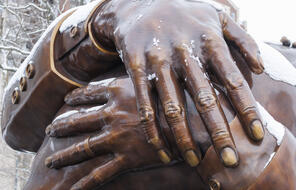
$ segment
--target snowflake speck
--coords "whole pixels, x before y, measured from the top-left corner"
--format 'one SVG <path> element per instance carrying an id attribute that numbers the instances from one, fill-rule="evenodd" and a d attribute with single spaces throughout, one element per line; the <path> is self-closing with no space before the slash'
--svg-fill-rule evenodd
<path id="1" fill-rule="evenodd" d="M 141 14 L 137 16 L 137 20 L 139 20 L 144 16 Z"/>
<path id="2" fill-rule="evenodd" d="M 156 74 L 154 72 L 153 74 L 149 74 L 147 78 L 148 78 L 149 81 L 155 79 L 156 78 Z"/>
<path id="3" fill-rule="evenodd" d="M 160 40 L 155 38 L 153 38 L 153 46 L 154 46 L 158 47 L 159 45 Z"/>

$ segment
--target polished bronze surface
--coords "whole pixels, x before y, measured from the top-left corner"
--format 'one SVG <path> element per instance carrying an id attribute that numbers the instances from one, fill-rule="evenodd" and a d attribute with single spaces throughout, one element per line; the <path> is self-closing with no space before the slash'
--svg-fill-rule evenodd
<path id="1" fill-rule="evenodd" d="M 296 90 L 289 85 L 271 80 L 267 75 L 253 75 L 262 73 L 264 69 L 258 48 L 254 40 L 226 14 L 203 2 L 176 0 L 142 1 L 110 0 L 97 5 L 91 13 L 87 20 L 61 33 L 58 28 L 74 11 L 65 16 L 43 40 L 23 74 L 28 78 L 26 91 L 21 92 L 15 87 L 21 87 L 26 83 L 16 81 L 6 93 L 2 124 L 5 139 L 12 148 L 20 150 L 38 151 L 33 167 L 33 171 L 26 188 L 32 190 L 95 189 L 207 189 L 271 189 L 263 184 L 268 180 L 277 181 L 277 188 L 294 189 L 296 175 L 294 169 L 286 170 L 287 165 L 295 165 L 295 155 L 289 152 L 289 145 L 295 145 L 295 137 L 287 130 L 282 145 L 278 146 L 276 140 L 266 129 L 261 119 L 254 96 L 275 118 L 296 134 L 296 124 L 295 117 L 296 105 L 294 101 Z M 115 76 L 117 79 L 108 85 L 96 84 L 87 84 L 91 81 L 97 81 Z M 65 113 L 70 110 L 77 110 L 66 117 L 54 120 L 54 115 Z M 273 153 L 277 156 L 264 168 Z M 183 161 L 187 162 L 193 168 L 189 168 Z M 44 132 L 47 125 L 46 134 L 52 138 L 46 137 Z M 120 77 L 127 73 L 130 77 Z M 292 52 L 292 60 L 296 57 Z M 84 86 L 73 91 L 78 86 Z"/>
<path id="2" fill-rule="evenodd" d="M 54 129 L 51 125 L 51 130 L 55 130 L 54 134 L 60 136 L 69 136 L 66 134 L 80 134 L 70 138 L 53 138 L 46 140 L 40 151 L 48 153 L 46 154 L 40 154 L 36 158 L 35 162 L 36 174 L 33 173 L 26 189 L 39 189 L 36 180 L 45 189 L 65 189 L 69 188 L 75 183 L 74 178 L 77 179 L 78 184 L 75 185 L 73 189 L 92 189 L 92 184 L 104 184 L 104 181 L 109 179 L 113 181 L 100 188 L 103 189 L 124 189 L 127 187 L 116 187 L 116 183 L 126 184 L 130 177 L 133 181 L 128 183 L 128 189 L 137 189 L 137 187 L 143 187 L 139 189 L 158 189 L 160 183 L 151 176 L 158 175 L 163 177 L 167 175 L 167 168 L 147 170 L 147 166 L 139 170 L 138 166 L 133 171 L 138 171 L 127 175 L 121 175 L 114 181 L 113 172 L 121 174 L 131 169 L 135 163 L 140 164 L 141 160 L 146 162 L 149 160 L 158 164 L 151 164 L 155 167 L 161 163 L 154 151 L 152 146 L 145 143 L 145 137 L 143 133 L 137 126 L 139 123 L 136 114 L 135 100 L 133 92 L 130 90 L 131 82 L 126 79 L 121 79 L 112 83 L 108 91 L 109 96 L 105 93 L 106 87 L 99 87 L 91 86 L 87 89 L 77 90 L 67 96 L 67 103 L 78 106 L 65 108 L 60 114 L 70 109 L 81 110 L 81 113 L 76 113 L 58 122 L 66 124 L 69 121 L 74 121 L 69 125 L 58 125 L 54 124 Z M 198 180 L 198 177 L 188 178 L 194 174 L 189 173 L 178 175 L 182 170 L 179 166 L 171 166 L 173 171 L 171 175 L 175 175 L 172 179 L 162 182 L 161 189 L 170 189 L 171 185 L 177 181 L 183 184 L 183 188 L 177 186 L 172 189 L 207 189 L 207 185 L 215 189 L 212 179 L 220 183 L 221 189 L 246 189 L 258 179 L 278 180 L 282 176 L 276 175 L 272 178 L 268 175 L 264 174 L 264 167 L 273 152 L 277 151 L 278 147 L 273 136 L 266 132 L 265 137 L 260 145 L 252 143 L 245 135 L 237 117 L 233 121 L 234 114 L 227 115 L 231 122 L 230 125 L 232 134 L 240 156 L 240 165 L 236 168 L 225 168 L 220 162 L 215 152 L 213 147 L 203 146 L 206 152 L 198 169 L 198 173 L 202 176 L 203 181 Z M 188 101 L 189 114 L 189 120 L 194 122 L 191 126 L 191 130 L 196 143 L 202 145 L 202 136 L 207 133 L 206 129 L 196 111 L 192 105 L 192 100 Z M 78 107 L 80 99 L 83 104 L 88 104 L 83 94 L 87 97 L 91 88 L 92 94 L 96 91 L 99 95 L 96 101 L 100 104 L 107 103 L 100 98 L 109 97 L 108 103 L 100 110 L 88 113 L 84 111 L 91 107 L 96 106 L 95 101 L 90 99 L 93 105 Z M 100 169 L 107 163 L 115 157 L 123 155 L 130 157 L 128 162 L 120 162 L 126 166 L 124 167 L 119 166 L 115 168 L 106 170 Z M 161 125 L 171 147 L 175 146 L 174 140 L 170 136 L 171 131 L 167 126 L 164 113 L 160 114 Z M 90 147 L 96 154 L 95 160 L 90 158 L 84 150 L 85 144 L 85 136 L 91 135 L 90 143 Z M 264 85 L 283 85 L 279 82 L 275 82 L 270 79 L 267 76 L 254 79 L 254 87 L 262 81 L 265 81 Z M 42 161 L 53 152 L 50 158 L 51 167 L 60 168 L 66 165 L 71 165 L 62 169 L 56 170 L 46 169 Z M 220 94 L 219 98 L 224 110 L 229 109 L 226 100 Z M 51 181 L 46 182 L 39 179 L 41 170 L 46 176 L 50 176 Z M 64 182 L 57 185 L 52 183 L 56 180 L 61 180 L 55 175 L 61 175 L 65 177 Z M 283 139 L 289 139 L 293 145 L 296 139 L 287 133 Z M 275 162 L 275 167 L 282 171 L 286 169 L 282 164 Z M 195 182 L 189 186 L 184 185 L 183 180 L 187 181 L 194 180 Z M 272 100 L 274 95 L 272 93 L 265 96 L 268 100 Z M 289 179 L 293 179 L 296 171 L 291 170 Z M 283 142 L 279 150 L 287 148 L 287 143 Z M 277 153 L 282 160 L 288 155 L 283 154 Z M 139 154 L 146 154 L 134 159 L 130 159 Z M 292 156 L 288 164 L 294 164 Z M 77 176 L 78 167 L 82 175 Z M 123 129 L 128 131 L 122 133 L 118 131 Z M 97 163 L 97 169 L 94 169 L 94 163 Z M 211 143 L 208 135 L 206 140 Z M 293 181 L 289 186 L 293 187 L 294 183 Z M 81 168 L 88 168 L 82 172 Z M 94 115 L 104 116 L 98 118 Z M 105 177 L 96 178 L 97 175 Z M 138 135 L 133 135 L 136 130 Z M 96 125 L 90 124 L 93 122 L 97 123 Z M 178 157 L 172 156 L 179 161 Z M 126 104 L 135 106 L 124 106 Z M 141 147 L 145 144 L 147 148 Z M 181 167 L 186 167 L 185 163 Z M 145 177 L 141 177 L 143 172 Z M 263 105 L 265 108 L 268 103 Z M 293 89 L 292 86 L 287 89 Z M 82 132 L 87 131 L 85 135 Z M 134 112 L 133 116 L 129 115 Z M 265 189 L 263 185 L 261 189 Z M 136 119 L 134 122 L 132 118 Z M 145 187 L 142 186 L 143 182 Z"/>

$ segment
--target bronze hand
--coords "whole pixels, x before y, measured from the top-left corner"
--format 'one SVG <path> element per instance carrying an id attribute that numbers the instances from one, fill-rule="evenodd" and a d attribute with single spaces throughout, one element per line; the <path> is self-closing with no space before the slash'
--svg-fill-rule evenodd
<path id="1" fill-rule="evenodd" d="M 203 119 L 211 136 L 217 152 L 226 166 L 235 166 L 238 162 L 236 150 L 228 131 L 228 125 L 206 73 L 211 70 L 226 88 L 233 105 L 239 114 L 247 133 L 253 140 L 258 141 L 262 140 L 264 132 L 254 98 L 247 84 L 232 58 L 226 42 L 234 44 L 238 47 L 246 60 L 251 70 L 257 74 L 262 73 L 263 69 L 258 47 L 252 38 L 223 12 L 219 12 L 210 5 L 194 1 L 174 0 L 144 1 L 112 0 L 102 6 L 98 15 L 94 20 L 93 25 L 94 32 L 102 46 L 110 47 L 115 46 L 120 54 L 128 72 L 133 81 L 137 99 L 137 107 L 148 142 L 152 143 L 157 149 L 163 152 L 164 147 L 155 124 L 155 111 L 154 102 L 151 98 L 151 91 L 155 86 L 164 110 L 167 121 L 172 129 L 180 150 L 185 159 L 193 166 L 199 163 L 196 155 L 198 151 L 194 145 L 188 127 L 182 94 L 179 89 L 180 81 L 184 83 Z"/>
<path id="2" fill-rule="evenodd" d="M 133 90 L 127 90 L 132 87 L 132 81 L 128 78 L 123 79 L 119 79 L 111 83 L 109 87 L 91 85 L 85 88 L 75 90 L 67 96 L 66 101 L 69 104 L 75 105 L 95 103 L 104 104 L 100 109 L 96 109 L 92 108 L 88 109 L 84 108 L 78 112 L 65 118 L 57 119 L 52 125 L 47 128 L 47 133 L 51 136 L 60 137 L 88 132 L 101 131 L 96 135 L 85 139 L 85 141 L 75 144 L 54 154 L 46 159 L 46 165 L 51 168 L 58 168 L 76 164 L 83 161 L 90 159 L 96 156 L 110 155 L 110 159 L 107 163 L 94 167 L 94 170 L 87 176 L 82 179 L 72 187 L 73 190 L 80 189 L 86 190 L 91 189 L 103 183 L 107 180 L 119 173 L 132 169 L 154 165 L 159 165 L 162 163 L 152 145 L 147 143 L 144 133 L 139 126 L 140 122 L 137 115 L 135 95 Z"/>

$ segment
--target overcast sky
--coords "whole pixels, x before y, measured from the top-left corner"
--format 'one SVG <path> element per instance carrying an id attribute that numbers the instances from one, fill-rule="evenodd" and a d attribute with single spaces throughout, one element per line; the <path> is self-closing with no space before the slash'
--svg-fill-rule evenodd
<path id="1" fill-rule="evenodd" d="M 258 38 L 265 41 L 279 41 L 282 36 L 284 35 L 291 39 L 292 41 L 296 41 L 296 0 L 231 0 L 240 8 L 241 20 L 246 20 L 248 23 L 248 29 L 249 33 Z"/>

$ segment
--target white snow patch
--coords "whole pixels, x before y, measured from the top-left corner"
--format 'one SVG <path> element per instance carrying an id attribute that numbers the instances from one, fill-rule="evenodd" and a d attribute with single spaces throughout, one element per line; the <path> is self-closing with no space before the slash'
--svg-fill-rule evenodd
<path id="1" fill-rule="evenodd" d="M 49 33 L 58 23 L 61 19 L 72 11 L 76 9 L 76 7 L 65 12 L 58 17 L 50 24 L 46 30 L 39 39 L 34 46 L 28 56 L 20 66 L 14 75 L 13 75 L 5 89 L 5 93 L 4 94 L 11 88 L 13 84 L 20 80 L 21 77 L 24 76 L 25 70 L 28 64 L 31 63 L 32 58 L 35 57 L 36 51 L 40 48 L 42 43 L 43 43 L 45 38 Z"/>
<path id="2" fill-rule="evenodd" d="M 78 112 L 77 110 L 73 110 L 66 112 L 56 117 L 53 121 L 54 122 L 58 120 L 63 119 L 75 114 L 75 113 L 79 113 Z"/>
<path id="3" fill-rule="evenodd" d="M 221 94 L 220 93 L 215 87 L 214 89 L 217 96 Z"/>
<path id="4" fill-rule="evenodd" d="M 55 151 L 55 147 L 53 141 L 51 141 L 50 144 L 51 151 Z"/>
<path id="5" fill-rule="evenodd" d="M 156 38 L 153 38 L 153 46 L 154 46 L 158 47 L 159 45 L 160 40 Z"/>
<path id="6" fill-rule="evenodd" d="M 264 66 L 265 68 L 264 72 L 268 75 L 273 79 L 275 80 L 284 82 L 289 84 L 293 86 L 296 86 L 296 69 L 280 52 L 268 45 L 260 41 L 256 41 L 259 47 L 263 61 Z"/>
<path id="7" fill-rule="evenodd" d="M 99 105 L 101 106 L 97 106 L 86 109 L 82 109 L 81 112 L 86 113 L 93 112 L 94 111 L 98 111 L 105 105 Z"/>
<path id="8" fill-rule="evenodd" d="M 139 20 L 144 16 L 141 14 L 139 15 L 138 15 L 136 19 Z"/>
<path id="9" fill-rule="evenodd" d="M 194 40 L 191 40 L 190 45 L 190 46 L 184 43 L 182 44 L 187 50 L 189 54 L 190 58 L 191 58 L 197 62 L 200 68 L 203 68 L 203 66 L 199 58 L 199 57 L 194 55 L 193 51 L 194 47 L 195 49 Z"/>
<path id="10" fill-rule="evenodd" d="M 149 82 L 150 81 L 156 78 L 156 74 L 154 72 L 153 74 L 149 74 L 147 78 L 148 78 Z"/>
<path id="11" fill-rule="evenodd" d="M 258 102 L 257 101 L 258 108 L 263 120 L 262 123 L 263 121 L 264 127 L 265 125 L 267 129 L 270 134 L 274 136 L 277 141 L 277 143 L 278 147 L 281 143 L 285 134 L 285 129 L 284 125 L 274 119 L 262 105 Z"/>
<path id="12" fill-rule="evenodd" d="M 108 78 L 110 79 L 101 80 L 103 81 L 98 81 L 90 82 L 89 85 L 96 86 L 103 86 L 108 87 L 110 83 L 114 81 L 115 80 L 117 79 L 115 78 Z"/>
<path id="13" fill-rule="evenodd" d="M 87 109 L 73 110 L 66 112 L 56 117 L 53 121 L 53 123 L 58 120 L 60 120 L 68 117 L 73 115 L 77 113 L 87 113 L 95 111 L 99 111 L 99 110 L 106 105 L 102 105 L 98 106 L 95 106 Z"/>
<path id="14" fill-rule="evenodd" d="M 212 0 L 192 0 L 190 1 L 205 3 L 209 4 L 214 7 L 217 11 L 225 11 L 225 12 L 227 11 L 225 7 L 221 4 Z"/>
<path id="15" fill-rule="evenodd" d="M 118 53 L 121 60 L 123 61 L 123 51 L 121 50 L 119 50 Z"/>
<path id="16" fill-rule="evenodd" d="M 97 0 L 82 6 L 77 7 L 77 10 L 70 16 L 64 21 L 59 30 L 61 33 L 68 29 L 69 28 L 76 26 L 80 23 L 86 20 L 88 16 L 89 16 L 91 12 L 95 7 L 95 6 L 99 4 L 102 0 Z"/>
<path id="17" fill-rule="evenodd" d="M 267 167 L 275 155 L 275 152 L 273 152 L 270 156 L 269 160 L 267 161 L 264 167 L 264 169 Z"/>

